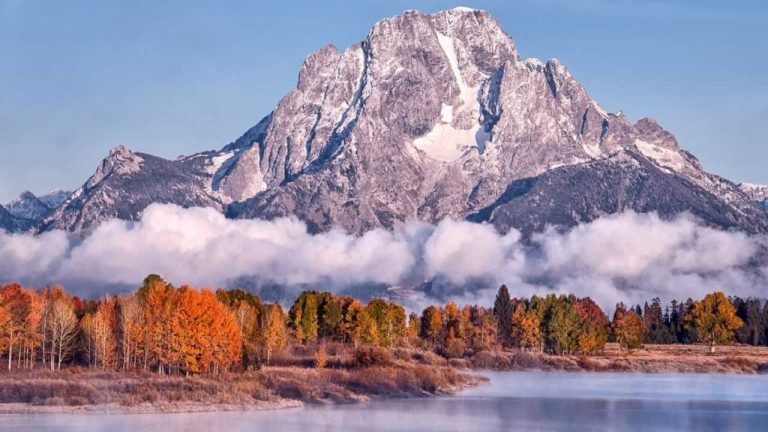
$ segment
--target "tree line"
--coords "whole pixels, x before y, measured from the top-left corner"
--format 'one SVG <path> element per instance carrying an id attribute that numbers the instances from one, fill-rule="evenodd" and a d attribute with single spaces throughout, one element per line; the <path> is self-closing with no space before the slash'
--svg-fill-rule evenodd
<path id="1" fill-rule="evenodd" d="M 700 300 L 674 301 L 662 308 L 659 298 L 641 307 L 617 304 L 611 320 L 591 298 L 571 295 L 552 295 L 513 298 L 505 285 L 500 287 L 493 306 L 445 304 L 428 306 L 420 312 L 407 313 L 403 305 L 377 298 L 365 303 L 351 297 L 316 291 L 302 291 L 286 313 L 279 303 L 263 303 L 258 296 L 240 289 L 210 291 L 187 286 L 175 287 L 156 275 L 149 275 L 134 293 L 88 301 L 70 295 L 60 286 L 34 290 L 13 283 L 0 287 L 0 347 L 9 371 L 44 367 L 57 371 L 65 364 L 75 364 L 107 370 L 152 371 L 161 374 L 215 374 L 223 371 L 249 369 L 267 365 L 290 344 L 315 345 L 332 342 L 354 346 L 396 347 L 411 346 L 434 351 L 448 358 L 467 357 L 484 350 L 509 349 L 540 351 L 555 355 L 568 354 L 590 355 L 600 353 L 610 340 L 629 351 L 646 343 L 709 343 L 713 351 L 716 344 L 734 341 L 756 345 L 768 342 L 768 306 L 755 299 L 728 298 L 721 292 L 713 292 Z"/>

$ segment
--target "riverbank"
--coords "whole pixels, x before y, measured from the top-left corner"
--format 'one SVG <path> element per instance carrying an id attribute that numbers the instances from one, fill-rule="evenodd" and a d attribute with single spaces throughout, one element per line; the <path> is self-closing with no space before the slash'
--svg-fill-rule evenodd
<path id="1" fill-rule="evenodd" d="M 616 372 L 639 372 L 654 373 L 667 372 L 690 373 L 768 373 L 768 347 L 760 347 L 736 345 L 730 346 L 718 346 L 715 353 L 710 353 L 707 345 L 650 345 L 627 352 L 619 348 L 618 344 L 608 343 L 601 354 L 590 356 L 564 355 L 550 355 L 538 352 L 502 351 L 489 351 L 479 353 L 467 360 L 454 363 L 466 363 L 467 367 L 479 369 L 503 371 L 540 370 Z"/>
<path id="2" fill-rule="evenodd" d="M 515 371 L 532 370 L 582 372 L 711 373 L 768 374 L 768 347 L 722 346 L 712 355 L 705 345 L 649 345 L 628 353 L 609 343 L 602 354 L 587 357 L 515 351 L 485 351 L 468 358 L 447 360 L 431 352 L 417 349 L 372 349 L 364 356 L 345 348 L 332 347 L 323 367 L 318 368 L 310 350 L 297 347 L 287 356 L 277 359 L 274 365 L 254 371 L 221 374 L 217 376 L 162 376 L 147 372 L 138 373 L 106 372 L 73 367 L 57 372 L 41 370 L 0 374 L 0 413 L 139 413 L 262 410 L 300 407 L 306 404 L 337 404 L 367 402 L 376 399 L 426 397 L 450 394 L 488 381 L 472 370 Z"/>
<path id="3" fill-rule="evenodd" d="M 57 372 L 41 370 L 0 374 L 0 413 L 60 413 L 64 412 L 125 413 L 222 411 L 275 409 L 299 407 L 305 404 L 332 404 L 364 402 L 380 398 L 401 398 L 426 397 L 451 393 L 485 382 L 484 378 L 452 367 L 447 361 L 431 353 L 408 349 L 374 350 L 362 365 L 345 353 L 329 358 L 323 368 L 314 367 L 312 359 L 299 356 L 281 359 L 278 366 L 264 367 L 260 370 L 208 376 L 162 376 L 152 373 L 103 372 L 74 367 Z"/>

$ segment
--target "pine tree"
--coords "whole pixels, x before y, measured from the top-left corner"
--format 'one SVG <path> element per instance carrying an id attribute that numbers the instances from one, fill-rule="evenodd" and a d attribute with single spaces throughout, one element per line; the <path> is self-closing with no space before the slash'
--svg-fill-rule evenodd
<path id="1" fill-rule="evenodd" d="M 498 331 L 497 334 L 499 341 L 503 346 L 508 347 L 512 346 L 512 334 L 513 330 L 512 319 L 512 315 L 514 312 L 514 305 L 510 296 L 507 286 L 503 284 L 499 289 L 494 304 L 494 315 L 496 318 Z"/>

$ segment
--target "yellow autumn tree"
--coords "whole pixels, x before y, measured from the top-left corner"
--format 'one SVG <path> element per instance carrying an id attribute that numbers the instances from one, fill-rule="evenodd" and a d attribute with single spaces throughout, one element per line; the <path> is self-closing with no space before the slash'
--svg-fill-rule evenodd
<path id="1" fill-rule="evenodd" d="M 267 306 L 264 323 L 261 333 L 262 337 L 262 344 L 266 357 L 266 362 L 269 366 L 272 354 L 281 352 L 284 348 L 287 342 L 287 332 L 284 313 L 280 305 L 276 302 Z"/>
<path id="2" fill-rule="evenodd" d="M 539 319 L 535 314 L 526 312 L 525 304 L 518 303 L 511 317 L 511 332 L 510 337 L 513 345 L 521 349 L 536 349 L 541 347 L 542 340 Z"/>
<path id="3" fill-rule="evenodd" d="M 736 309 L 723 292 L 718 291 L 709 294 L 702 300 L 694 302 L 693 307 L 690 313 L 686 315 L 686 320 L 687 324 L 690 328 L 694 329 L 699 341 L 708 343 L 710 347 L 710 352 L 714 353 L 716 344 L 726 343 L 732 340 L 734 336 L 734 332 L 743 326 L 743 322 L 736 314 Z"/>

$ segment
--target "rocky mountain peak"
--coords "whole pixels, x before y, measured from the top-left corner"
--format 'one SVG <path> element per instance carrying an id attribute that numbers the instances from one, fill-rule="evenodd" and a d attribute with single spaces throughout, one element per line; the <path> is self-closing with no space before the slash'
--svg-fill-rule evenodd
<path id="1" fill-rule="evenodd" d="M 4 207 L 14 217 L 30 221 L 37 221 L 48 215 L 51 211 L 51 209 L 38 199 L 36 195 L 29 191 L 25 191 Z"/>
<path id="2" fill-rule="evenodd" d="M 27 190 L 23 192 L 19 195 L 15 201 L 31 200 L 36 199 L 37 199 L 37 196 L 33 193 L 32 192 Z"/>
<path id="3" fill-rule="evenodd" d="M 86 187 L 91 188 L 113 173 L 123 175 L 127 175 L 140 171 L 141 165 L 144 160 L 141 156 L 131 151 L 122 145 L 118 145 L 110 150 L 108 156 L 102 161 L 95 174 L 89 180 Z"/>
<path id="4" fill-rule="evenodd" d="M 86 184 L 48 218 L 43 228 L 90 229 L 107 218 L 137 219 L 151 202 L 172 202 L 184 206 L 209 206 L 240 218 L 268 218 L 293 215 L 305 221 L 313 232 L 338 227 L 357 234 L 376 227 L 392 227 L 413 219 L 434 223 L 448 217 L 490 221 L 500 229 L 542 229 L 546 224 L 572 225 L 626 209 L 672 215 L 687 209 L 714 225 L 758 231 L 768 230 L 763 212 L 733 183 L 704 172 L 697 159 L 680 148 L 674 136 L 649 118 L 632 123 L 623 113 L 609 113 L 602 109 L 566 66 L 557 60 L 520 59 L 516 45 L 489 13 L 467 8 L 457 8 L 431 14 L 411 11 L 377 22 L 363 40 L 342 50 L 329 44 L 305 58 L 296 85 L 267 116 L 232 143 L 222 148 L 170 161 L 119 147 L 113 148 Z"/>

